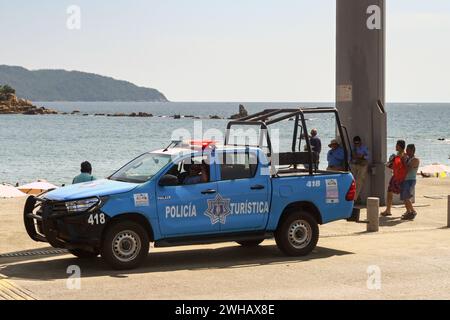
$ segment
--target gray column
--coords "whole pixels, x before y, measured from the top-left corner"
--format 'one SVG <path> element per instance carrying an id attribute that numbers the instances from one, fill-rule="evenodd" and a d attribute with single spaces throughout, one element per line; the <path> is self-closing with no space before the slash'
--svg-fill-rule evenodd
<path id="1" fill-rule="evenodd" d="M 387 117 L 383 108 L 385 104 L 385 0 L 337 0 L 336 61 L 336 102 L 344 124 L 348 129 L 350 139 L 357 135 L 362 137 L 364 143 L 369 147 L 372 159 L 365 185 L 360 198 L 375 197 L 380 198 L 381 204 L 385 204 L 388 173 L 384 165 L 387 160 Z"/>

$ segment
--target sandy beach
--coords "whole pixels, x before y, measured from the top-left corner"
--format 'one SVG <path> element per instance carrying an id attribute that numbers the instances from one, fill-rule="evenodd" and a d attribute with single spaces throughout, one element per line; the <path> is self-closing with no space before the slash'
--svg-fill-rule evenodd
<path id="1" fill-rule="evenodd" d="M 311 256 L 304 258 L 288 258 L 279 253 L 273 241 L 265 241 L 261 247 L 250 252 L 233 243 L 175 248 L 152 249 L 147 261 L 141 269 L 124 273 L 111 271 L 98 259 L 91 261 L 81 261 L 61 251 L 55 251 L 44 243 L 36 243 L 29 239 L 22 224 L 22 210 L 25 199 L 0 200 L 0 277 L 19 292 L 30 292 L 26 295 L 15 298 L 62 299 L 182 299 L 188 297 L 192 299 L 357 299 L 418 299 L 450 298 L 450 229 L 445 228 L 447 221 L 447 198 L 450 191 L 450 179 L 420 179 L 418 183 L 416 204 L 419 215 L 414 222 L 403 222 L 399 218 L 404 212 L 404 208 L 400 206 L 393 208 L 393 218 L 380 218 L 380 233 L 366 234 L 366 224 L 341 221 L 321 227 L 321 236 L 318 247 Z M 74 291 L 66 289 L 67 267 L 74 264 L 82 268 L 83 289 Z M 367 268 L 372 265 L 380 266 L 383 273 L 383 290 L 367 290 Z M 217 292 L 216 287 L 208 284 L 208 278 L 227 286 L 227 292 Z M 269 279 L 272 290 L 262 290 L 267 284 L 262 278 Z M 362 210 L 362 221 L 366 216 L 366 211 Z M 303 283 L 301 291 L 296 283 Z M 182 284 L 188 281 L 188 287 Z M 138 291 L 131 288 L 142 288 Z"/>

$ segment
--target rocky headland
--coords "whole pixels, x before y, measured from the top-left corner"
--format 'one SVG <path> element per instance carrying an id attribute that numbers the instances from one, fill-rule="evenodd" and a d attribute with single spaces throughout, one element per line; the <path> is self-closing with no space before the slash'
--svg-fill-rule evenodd
<path id="1" fill-rule="evenodd" d="M 39 107 L 33 104 L 30 100 L 17 97 L 14 89 L 6 85 L 5 87 L 0 86 L 0 115 L 11 114 L 36 115 L 70 115 L 93 116 L 120 117 L 145 118 L 151 118 L 155 116 L 151 113 L 143 112 L 121 113 L 122 112 L 112 113 L 97 113 L 93 114 L 83 113 L 79 110 L 74 110 L 71 112 L 59 112 L 56 110 L 43 107 Z M 158 116 L 162 118 L 171 118 L 176 120 L 185 119 L 220 120 L 225 120 L 226 118 L 216 115 L 209 115 L 209 117 L 203 117 L 192 115 L 186 115 L 176 114 L 171 116 Z M 248 116 L 248 112 L 243 105 L 239 105 L 239 113 L 232 115 L 229 119 L 231 120 L 240 119 Z"/>
<path id="2" fill-rule="evenodd" d="M 0 95 L 0 114 L 15 114 L 34 115 L 38 115 L 59 114 L 56 110 L 35 106 L 31 101 L 24 99 L 19 98 L 13 93 L 7 93 L 9 94 Z"/>

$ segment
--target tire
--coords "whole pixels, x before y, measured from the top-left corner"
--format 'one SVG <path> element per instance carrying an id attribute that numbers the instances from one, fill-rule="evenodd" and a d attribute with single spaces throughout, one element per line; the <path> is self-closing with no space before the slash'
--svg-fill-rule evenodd
<path id="1" fill-rule="evenodd" d="M 278 248 L 284 253 L 289 256 L 305 256 L 311 253 L 317 245 L 319 237 L 319 227 L 317 222 L 312 215 L 307 212 L 301 211 L 294 211 L 287 214 L 280 223 L 275 234 L 275 238 Z"/>
<path id="2" fill-rule="evenodd" d="M 237 241 L 237 243 L 243 247 L 256 247 L 260 245 L 265 239 L 259 239 L 257 240 L 253 240 L 241 241 Z"/>
<path id="3" fill-rule="evenodd" d="M 128 270 L 137 268 L 141 265 L 148 255 L 149 249 L 149 236 L 143 227 L 132 221 L 122 221 L 113 224 L 106 230 L 101 249 L 101 255 L 104 261 L 114 269 L 117 270 Z"/>
<path id="4" fill-rule="evenodd" d="M 99 252 L 98 251 L 92 252 L 80 249 L 71 249 L 69 250 L 68 250 L 71 254 L 81 259 L 92 259 L 96 258 L 99 254 Z"/>

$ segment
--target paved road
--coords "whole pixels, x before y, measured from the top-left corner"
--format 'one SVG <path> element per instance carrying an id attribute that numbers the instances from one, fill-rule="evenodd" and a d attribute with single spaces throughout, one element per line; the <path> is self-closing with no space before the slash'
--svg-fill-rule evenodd
<path id="1" fill-rule="evenodd" d="M 44 244 L 31 241 L 24 230 L 22 220 L 23 199 L 0 201 L 0 299 L 204 299 L 414 299 L 450 299 L 450 229 L 442 229 L 447 221 L 447 195 L 450 188 L 450 179 L 425 179 L 419 181 L 417 198 L 419 215 L 415 222 L 402 222 L 399 218 L 404 211 L 402 207 L 394 209 L 394 217 L 381 219 L 381 233 L 365 235 L 365 225 L 345 222 L 332 223 L 321 227 L 321 237 L 317 250 L 308 258 L 289 258 L 282 255 L 272 241 L 265 241 L 261 247 L 254 249 L 241 248 L 233 243 L 215 245 L 152 250 L 144 266 L 137 270 L 127 273 L 110 271 L 99 259 L 92 261 L 80 261 L 60 251 L 55 252 Z M 67 289 L 67 267 L 77 264 L 81 269 L 81 289 Z M 372 280 L 372 289 L 367 288 L 368 268 L 371 272 L 380 271 L 381 290 L 375 290 L 377 282 Z M 370 279 L 378 280 L 375 272 Z M 72 280 L 68 284 L 77 285 Z M 364 220 L 365 210 L 361 213 Z"/>

